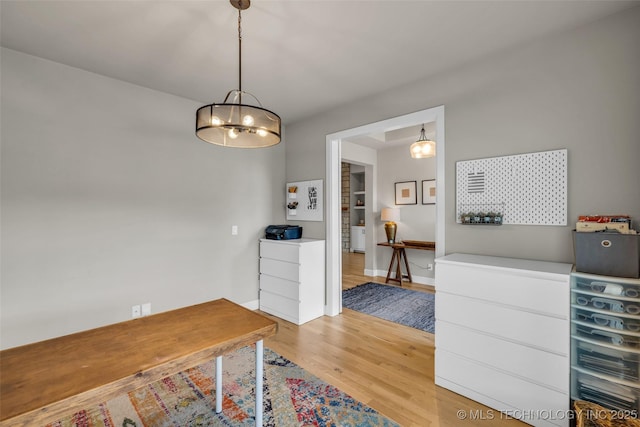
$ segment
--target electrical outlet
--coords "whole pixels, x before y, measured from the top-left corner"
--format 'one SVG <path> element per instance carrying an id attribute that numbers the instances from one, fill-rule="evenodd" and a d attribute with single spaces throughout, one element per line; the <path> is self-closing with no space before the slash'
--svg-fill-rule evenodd
<path id="1" fill-rule="evenodd" d="M 151 303 L 146 303 L 141 305 L 141 312 L 142 316 L 147 316 L 151 314 Z"/>
<path id="2" fill-rule="evenodd" d="M 427 269 L 428 271 L 432 271 L 433 269 L 433 264 L 428 264 Z"/>
<path id="3" fill-rule="evenodd" d="M 231 234 L 234 235 L 238 235 L 238 226 L 236 225 L 232 225 L 231 230 Z"/>
<path id="4" fill-rule="evenodd" d="M 132 307 L 132 318 L 137 318 L 141 317 L 141 306 L 139 305 L 135 305 L 133 306 Z"/>

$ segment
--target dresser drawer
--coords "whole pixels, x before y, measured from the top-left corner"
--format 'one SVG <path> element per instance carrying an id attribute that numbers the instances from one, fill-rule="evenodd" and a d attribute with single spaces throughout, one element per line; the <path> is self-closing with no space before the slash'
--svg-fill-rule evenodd
<path id="1" fill-rule="evenodd" d="M 440 350 L 445 350 L 512 374 L 569 394 L 568 356 L 563 356 L 507 341 L 451 324 L 447 322 L 437 321 L 436 348 Z"/>
<path id="2" fill-rule="evenodd" d="M 568 356 L 569 350 L 569 319 L 559 319 L 508 307 L 450 294 L 443 292 L 436 292 L 436 321 L 444 320 L 451 323 L 480 331 L 494 336 Z M 438 323 L 436 323 L 436 332 L 438 329 Z"/>
<path id="3" fill-rule="evenodd" d="M 546 417 L 533 418 L 527 415 L 538 412 L 550 414 L 559 413 L 566 413 L 569 407 L 569 394 L 553 390 L 471 360 L 443 350 L 436 348 L 436 384 L 443 386 L 479 402 L 505 412 L 510 415 L 525 417 L 524 421 L 535 426 L 548 426 L 552 425 L 567 426 L 568 422 L 567 417 Z"/>
<path id="4" fill-rule="evenodd" d="M 275 294 L 283 296 L 292 300 L 299 301 L 300 297 L 299 293 L 300 287 L 299 283 L 264 274 L 260 274 L 260 289 Z"/>
<path id="5" fill-rule="evenodd" d="M 299 264 L 266 258 L 260 258 L 260 273 L 276 277 L 295 282 L 299 282 L 299 272 L 300 268 Z"/>
<path id="6" fill-rule="evenodd" d="M 441 263 L 437 265 L 436 282 L 438 290 L 450 293 L 519 307 L 552 315 L 568 317 L 569 295 L 569 279 L 567 275 L 563 281 L 549 279 L 547 276 L 536 277 L 534 273 L 526 272 L 519 274 L 506 270 L 493 270 L 474 266 L 454 265 Z"/>
<path id="7" fill-rule="evenodd" d="M 260 241 L 260 257 L 289 262 L 294 263 L 298 263 L 300 246 L 297 244 L 279 243 L 264 241 Z"/>
<path id="8" fill-rule="evenodd" d="M 297 324 L 299 323 L 299 302 L 285 297 L 261 290 L 260 293 L 260 309 L 268 313 L 273 314 L 284 319 Z"/>

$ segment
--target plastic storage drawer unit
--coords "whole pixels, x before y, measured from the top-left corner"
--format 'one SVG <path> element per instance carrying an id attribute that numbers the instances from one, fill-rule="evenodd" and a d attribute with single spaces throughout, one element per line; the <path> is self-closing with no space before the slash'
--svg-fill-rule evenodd
<path id="1" fill-rule="evenodd" d="M 637 417 L 640 410 L 640 280 L 573 272 L 571 278 L 571 397 L 575 400 L 586 400 L 617 411 L 625 411 L 631 416 Z"/>

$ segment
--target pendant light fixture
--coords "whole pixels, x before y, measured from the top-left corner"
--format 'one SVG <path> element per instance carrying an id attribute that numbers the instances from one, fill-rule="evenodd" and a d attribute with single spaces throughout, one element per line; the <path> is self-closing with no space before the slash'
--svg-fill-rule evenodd
<path id="1" fill-rule="evenodd" d="M 196 115 L 196 136 L 206 142 L 227 147 L 252 148 L 259 148 L 271 146 L 279 143 L 281 139 L 281 119 L 277 114 L 264 108 L 255 96 L 242 90 L 242 44 L 241 11 L 249 8 L 251 0 L 230 0 L 231 4 L 238 10 L 238 56 L 239 60 L 238 75 L 238 89 L 229 91 L 223 102 L 206 105 L 198 109 Z M 253 98 L 258 106 L 245 104 L 247 96 Z"/>
<path id="2" fill-rule="evenodd" d="M 420 135 L 418 140 L 410 146 L 410 152 L 412 158 L 427 158 L 434 157 L 436 153 L 436 149 L 435 142 L 427 138 L 425 134 L 424 124 L 423 123 Z"/>

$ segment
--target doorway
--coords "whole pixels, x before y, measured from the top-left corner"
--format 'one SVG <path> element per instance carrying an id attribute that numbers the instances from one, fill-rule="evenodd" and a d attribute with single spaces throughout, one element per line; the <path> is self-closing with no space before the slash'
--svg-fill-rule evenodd
<path id="1" fill-rule="evenodd" d="M 342 302 L 341 298 L 342 282 L 341 205 L 341 163 L 343 159 L 343 141 L 360 135 L 382 133 L 417 125 L 424 123 L 434 123 L 435 129 L 436 153 L 436 257 L 444 255 L 444 214 L 445 210 L 444 151 L 445 144 L 444 129 L 444 106 L 436 107 L 327 135 L 326 140 L 326 151 L 327 179 L 326 192 L 327 208 L 326 233 L 327 255 L 326 277 L 327 277 L 325 314 L 332 316 L 339 314 L 342 309 Z M 372 225 L 366 229 L 371 236 L 368 240 L 366 250 L 375 250 L 375 243 L 378 239 L 376 228 Z M 375 173 L 371 170 L 372 187 L 372 207 L 376 205 L 375 196 L 377 187 L 375 181 Z"/>

